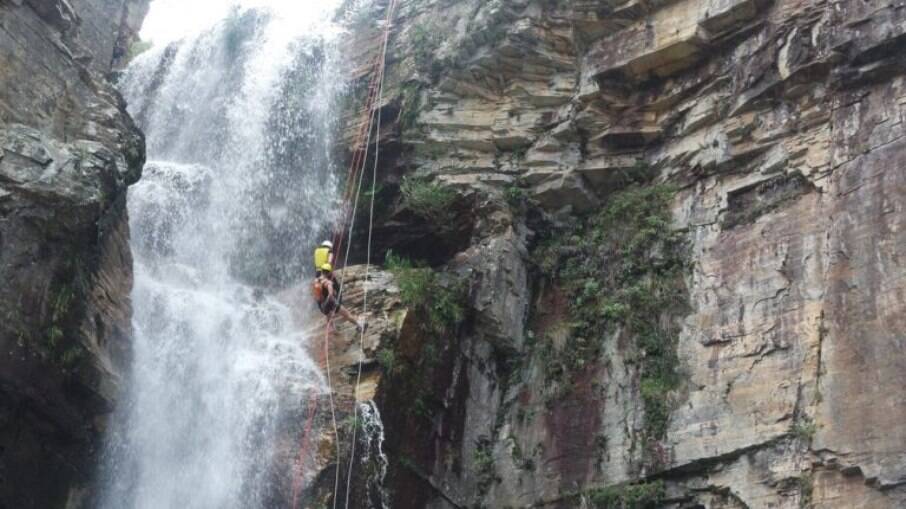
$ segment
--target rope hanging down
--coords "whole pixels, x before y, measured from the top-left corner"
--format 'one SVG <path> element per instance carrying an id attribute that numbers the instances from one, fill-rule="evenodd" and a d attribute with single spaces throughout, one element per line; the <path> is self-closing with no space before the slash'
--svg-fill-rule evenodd
<path id="1" fill-rule="evenodd" d="M 369 209 L 369 218 L 364 282 L 363 287 L 363 314 L 367 312 L 368 306 L 368 284 L 370 273 L 373 236 L 375 193 L 377 185 L 377 173 L 380 157 L 380 130 L 382 123 L 382 111 L 385 65 L 390 33 L 390 24 L 393 18 L 393 14 L 396 4 L 396 0 L 391 0 L 386 21 L 385 34 L 381 53 L 380 73 L 377 101 L 377 135 L 375 139 L 375 151 L 371 187 Z M 353 428 L 346 489 L 345 509 L 349 508 L 351 489 L 351 482 L 354 469 L 359 413 L 359 405 L 354 403 Z M 356 381 L 354 387 L 356 391 L 361 382 L 363 363 L 361 356 L 358 363 Z M 364 341 L 365 331 L 364 329 L 360 331 L 360 349 L 363 353 L 365 349 Z"/>
<path id="2" fill-rule="evenodd" d="M 382 103 L 386 57 L 393 18 L 399 0 L 391 0 L 387 8 L 381 51 L 370 67 L 374 68 L 360 122 L 343 197 L 343 215 L 334 233 L 334 243 L 337 253 L 341 250 L 344 240 L 348 240 L 342 266 L 346 266 L 348 262 L 356 212 L 364 178 L 364 169 L 367 162 L 372 133 L 377 119 L 378 134 L 375 139 L 375 152 L 369 212 L 369 227 L 366 257 L 365 282 L 367 282 L 370 270 L 375 192 L 379 160 L 381 113 L 380 108 Z M 325 332 L 322 355 L 322 363 L 326 370 L 332 421 L 336 443 L 337 465 L 333 493 L 333 507 L 336 508 L 341 461 L 340 446 L 330 369 L 329 348 L 329 335 L 332 324 L 329 319 Z M 307 455 L 308 441 L 314 417 L 318 410 L 318 397 L 311 397 L 303 432 L 292 488 L 292 508 L 296 509 L 303 482 L 302 466 Z M 353 432 L 344 506 L 348 509 L 356 445 L 356 425 Z M 368 298 L 367 283 L 364 287 L 363 314 L 367 312 Z M 360 384 L 362 371 L 362 361 L 359 360 L 355 388 Z M 359 336 L 360 346 L 364 351 L 364 329 Z M 354 423 L 358 418 L 358 405 L 354 405 Z M 341 298 L 346 274 L 341 274 Z"/>

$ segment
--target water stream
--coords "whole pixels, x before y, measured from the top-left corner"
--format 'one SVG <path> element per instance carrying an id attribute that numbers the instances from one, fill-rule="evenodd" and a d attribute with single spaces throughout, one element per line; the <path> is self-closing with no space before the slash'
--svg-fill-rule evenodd
<path id="1" fill-rule="evenodd" d="M 111 425 L 104 469 L 101 508 L 167 509 L 284 507 L 287 481 L 281 470 L 293 456 L 293 425 L 305 412 L 307 396 L 324 390 L 324 380 L 304 347 L 300 308 L 275 297 L 280 290 L 309 277 L 310 248 L 330 224 L 338 180 L 330 156 L 335 107 L 343 90 L 329 41 L 334 31 L 327 19 L 335 2 L 279 2 L 272 8 L 234 8 L 219 24 L 166 48 L 153 49 L 132 63 L 120 83 L 131 112 L 147 136 L 148 161 L 142 181 L 130 190 L 129 209 L 135 267 L 133 367 L 122 402 Z"/>
<path id="2" fill-rule="evenodd" d="M 373 471 L 368 476 L 366 486 L 367 492 L 365 497 L 374 508 L 389 509 L 390 498 L 384 484 L 389 464 L 389 460 L 383 448 L 385 438 L 384 427 L 378 407 L 373 401 L 367 401 L 359 404 L 359 414 L 362 424 L 362 455 L 360 461 L 362 469 L 367 471 L 370 467 Z"/>

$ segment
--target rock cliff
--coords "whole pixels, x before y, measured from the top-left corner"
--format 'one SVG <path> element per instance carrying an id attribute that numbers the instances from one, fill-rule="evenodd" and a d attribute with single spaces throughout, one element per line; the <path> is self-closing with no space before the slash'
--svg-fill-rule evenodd
<path id="1" fill-rule="evenodd" d="M 906 197 L 906 5 L 892 1 L 778 0 L 571 1 L 543 0 L 403 0 L 394 27 L 382 113 L 382 158 L 377 233 L 379 248 L 431 267 L 432 278 L 415 277 L 404 267 L 400 288 L 432 288 L 426 300 L 401 298 L 408 311 L 400 339 L 388 343 L 376 396 L 386 427 L 391 507 L 753 507 L 892 508 L 906 505 L 906 439 L 902 435 L 906 324 L 902 259 Z M 380 3 L 352 21 L 355 36 L 346 49 L 353 73 L 376 55 Z"/>
<path id="2" fill-rule="evenodd" d="M 96 462 L 104 418 L 110 411 L 120 376 L 129 358 L 131 265 L 125 204 L 126 188 L 139 178 L 144 161 L 144 139 L 125 111 L 123 101 L 105 75 L 120 64 L 147 10 L 147 0 L 1 0 L 0 5 L 0 280 L 0 474 L 0 507 L 42 508 L 55 507 L 83 508 Z"/>

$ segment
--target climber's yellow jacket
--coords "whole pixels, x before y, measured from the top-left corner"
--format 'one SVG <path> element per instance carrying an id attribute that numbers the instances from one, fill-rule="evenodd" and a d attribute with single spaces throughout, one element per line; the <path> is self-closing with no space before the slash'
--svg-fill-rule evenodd
<path id="1" fill-rule="evenodd" d="M 333 246 L 331 242 L 325 240 L 319 247 L 315 249 L 314 256 L 314 262 L 315 268 L 318 272 L 326 264 L 333 264 L 332 255 L 332 250 Z"/>

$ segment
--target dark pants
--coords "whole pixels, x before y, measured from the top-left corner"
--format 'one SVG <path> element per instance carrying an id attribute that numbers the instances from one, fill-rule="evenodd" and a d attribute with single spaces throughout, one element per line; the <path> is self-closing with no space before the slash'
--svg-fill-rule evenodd
<path id="1" fill-rule="evenodd" d="M 319 308 L 324 315 L 330 315 L 339 310 L 342 304 L 337 302 L 334 298 L 328 298 L 323 301 L 319 303 Z"/>

